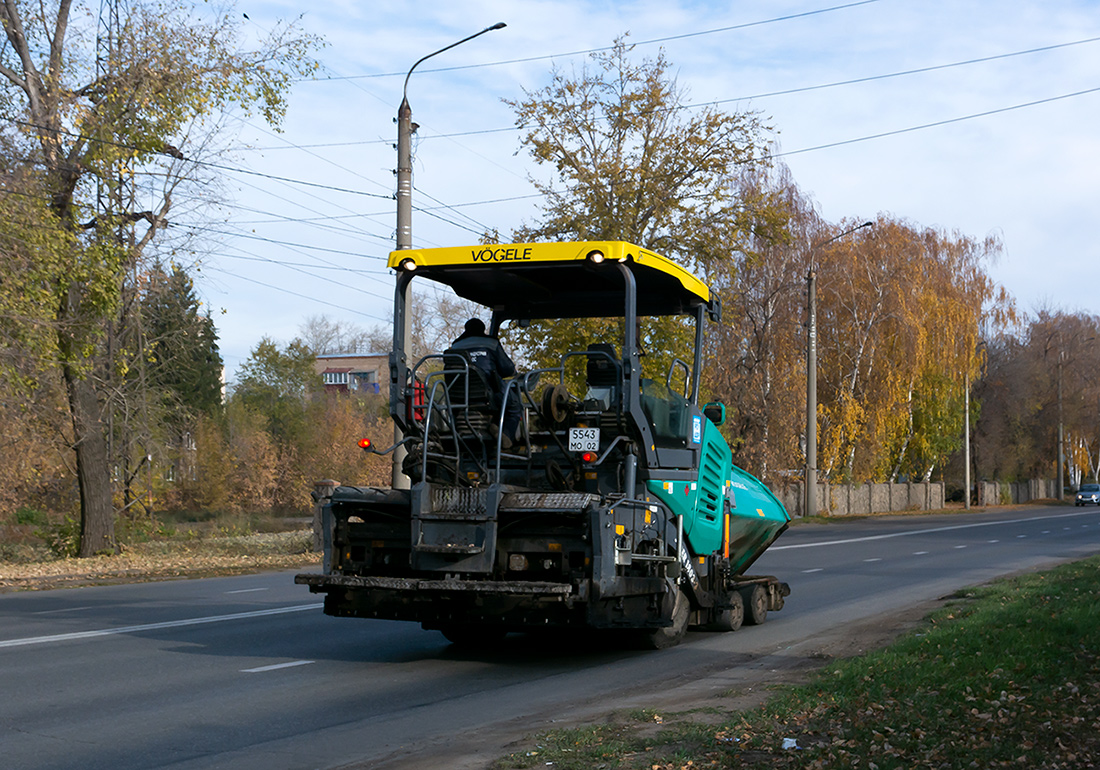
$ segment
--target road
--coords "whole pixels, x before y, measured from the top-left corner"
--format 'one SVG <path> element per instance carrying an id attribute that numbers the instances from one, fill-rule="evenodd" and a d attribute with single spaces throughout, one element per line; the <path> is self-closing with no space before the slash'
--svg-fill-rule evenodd
<path id="1" fill-rule="evenodd" d="M 671 691 L 694 688 L 701 693 L 735 678 L 743 684 L 831 634 L 1001 575 L 1100 553 L 1100 509 L 1037 506 L 970 514 L 888 517 L 792 528 L 753 567 L 753 573 L 778 575 L 793 588 L 785 608 L 762 625 L 730 634 L 694 633 L 679 647 L 661 652 L 632 651 L 575 640 L 511 635 L 501 649 L 485 654 L 460 653 L 437 634 L 407 623 L 325 618 L 318 598 L 293 583 L 289 573 L 0 595 L 0 756 L 4 767 L 21 770 L 71 768 L 112 770 L 218 768 L 277 770 L 298 768 L 458 766 L 458 756 L 480 746 L 480 764 L 503 753 L 508 740 L 566 721 L 595 715 Z M 439 760 L 453 750 L 455 763 Z"/>

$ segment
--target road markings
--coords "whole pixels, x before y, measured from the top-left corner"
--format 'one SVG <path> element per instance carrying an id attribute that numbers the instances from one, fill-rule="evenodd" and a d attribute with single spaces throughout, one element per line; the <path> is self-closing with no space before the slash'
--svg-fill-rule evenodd
<path id="1" fill-rule="evenodd" d="M 918 551 L 913 553 L 913 555 L 926 555 L 930 552 L 926 551 Z"/>
<path id="2" fill-rule="evenodd" d="M 823 568 L 813 568 L 815 569 L 810 569 L 802 570 L 803 574 L 808 574 L 823 571 Z"/>
<path id="3" fill-rule="evenodd" d="M 260 592 L 270 590 L 266 586 L 261 588 L 241 589 L 238 590 L 226 591 L 225 594 L 238 594 L 254 592 Z"/>
<path id="4" fill-rule="evenodd" d="M 955 545 L 954 548 L 957 549 L 964 549 L 968 547 L 965 545 Z"/>
<path id="5" fill-rule="evenodd" d="M 64 641 L 78 640 L 140 632 L 255 618 L 319 609 L 324 605 L 319 602 L 311 604 L 188 619 L 89 631 L 5 640 L 0 640 L 0 648 L 18 647 Z"/>
<path id="6" fill-rule="evenodd" d="M 864 542 L 869 541 L 966 529 L 1007 524 L 1017 524 L 1033 521 L 1048 520 L 1086 515 L 1095 515 L 1096 511 L 1060 514 L 1047 516 L 1039 516 L 1010 520 L 1001 520 L 939 527 L 920 530 L 911 530 L 886 534 L 826 541 L 785 545 L 774 545 L 768 548 L 769 552 L 774 551 L 808 548 Z M 1089 524 L 1083 524 L 1081 528 L 1088 528 Z"/>
<path id="7" fill-rule="evenodd" d="M 991 544 L 999 543 L 1000 541 L 996 539 L 994 539 L 992 540 L 986 541 Z"/>
<path id="8" fill-rule="evenodd" d="M 312 660 L 298 660 L 290 662 L 270 665 L 248 669 L 241 670 L 242 673 L 260 673 L 307 665 L 316 662 Z"/>
<path id="9" fill-rule="evenodd" d="M 73 612 L 91 609 L 95 608 L 92 606 L 81 606 L 77 607 L 73 607 L 35 612 L 30 614 L 37 615 L 43 615 Z"/>
<path id="10" fill-rule="evenodd" d="M 881 558 L 869 558 L 864 560 L 865 563 L 878 562 L 882 560 Z"/>

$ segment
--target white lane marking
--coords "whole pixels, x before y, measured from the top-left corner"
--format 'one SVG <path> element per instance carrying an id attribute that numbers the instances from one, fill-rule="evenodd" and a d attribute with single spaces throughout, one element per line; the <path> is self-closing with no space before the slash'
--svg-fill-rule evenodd
<path id="1" fill-rule="evenodd" d="M 1016 536 L 1018 540 L 1019 539 L 1026 539 L 1028 535 L 1022 534 Z"/>
<path id="2" fill-rule="evenodd" d="M 315 662 L 311 660 L 299 660 L 290 662 L 270 665 L 249 669 L 240 670 L 243 673 L 260 673 L 277 670 L 301 666 L 311 664 Z"/>
<path id="3" fill-rule="evenodd" d="M 1044 530 L 1040 533 L 1043 534 L 1050 534 L 1051 531 L 1049 530 Z"/>
<path id="4" fill-rule="evenodd" d="M 953 547 L 956 549 L 964 549 L 968 547 L 965 545 L 957 545 Z"/>
<path id="5" fill-rule="evenodd" d="M 926 551 L 918 551 L 913 553 L 913 555 L 926 555 L 930 552 Z"/>
<path id="6" fill-rule="evenodd" d="M 803 574 L 808 574 L 823 571 L 823 568 L 813 568 L 815 569 L 810 569 L 802 570 Z"/>
<path id="7" fill-rule="evenodd" d="M 797 549 L 846 544 L 894 538 L 982 527 L 1009 524 L 1015 524 L 1041 520 L 1048 520 L 1085 515 L 1095 515 L 1095 511 L 1087 513 L 1070 513 L 1046 516 L 1040 516 L 1009 520 L 1003 520 L 939 527 L 920 530 L 914 530 L 885 534 L 810 543 L 770 546 L 769 551 Z M 1087 528 L 1089 524 L 1083 524 L 1081 528 Z"/>
<path id="8" fill-rule="evenodd" d="M 238 590 L 226 591 L 225 594 L 240 594 L 244 593 L 257 592 L 267 591 L 270 589 L 267 587 L 261 587 L 263 588 L 240 589 Z"/>
<path id="9" fill-rule="evenodd" d="M 6 640 L 0 640 L 0 648 L 17 647 L 63 641 L 78 640 L 130 633 L 181 627 L 262 617 L 318 609 L 324 606 L 322 602 L 313 604 L 220 615 L 106 629 Z"/>
<path id="10" fill-rule="evenodd" d="M 1000 541 L 997 539 L 993 539 L 993 540 L 986 541 L 991 544 L 999 543 Z"/>
<path id="11" fill-rule="evenodd" d="M 864 560 L 865 563 L 878 562 L 882 560 L 881 558 L 869 558 Z"/>
<path id="12" fill-rule="evenodd" d="M 30 614 L 37 615 L 42 615 L 63 613 L 80 611 L 94 608 L 91 606 L 81 606 L 79 607 L 74 607 L 42 611 L 35 612 Z"/>

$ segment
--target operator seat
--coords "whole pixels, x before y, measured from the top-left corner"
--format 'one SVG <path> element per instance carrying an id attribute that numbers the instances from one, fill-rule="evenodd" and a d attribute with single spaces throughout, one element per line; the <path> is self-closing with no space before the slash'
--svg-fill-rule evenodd
<path id="1" fill-rule="evenodd" d="M 621 383 L 621 365 L 617 358 L 614 346 L 606 343 L 591 343 L 587 349 L 586 377 L 587 391 L 583 402 L 587 408 L 591 405 L 596 406 L 595 411 L 608 411 L 617 407 L 620 401 L 619 394 Z"/>
<path id="2" fill-rule="evenodd" d="M 443 356 L 447 403 L 453 430 L 457 438 L 467 441 L 471 440 L 488 444 L 493 440 L 492 428 L 496 426 L 501 399 L 499 388 L 495 388 L 488 375 L 472 363 L 464 351 L 447 349 Z"/>

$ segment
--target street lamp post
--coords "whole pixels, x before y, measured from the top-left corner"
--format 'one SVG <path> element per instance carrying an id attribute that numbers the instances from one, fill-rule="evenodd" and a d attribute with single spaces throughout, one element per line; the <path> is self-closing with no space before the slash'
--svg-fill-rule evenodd
<path id="1" fill-rule="evenodd" d="M 1060 339 L 1060 346 L 1058 362 L 1058 447 L 1057 490 L 1057 498 L 1060 502 L 1064 501 L 1064 430 L 1063 407 L 1063 368 L 1064 350 Z"/>
<path id="2" fill-rule="evenodd" d="M 964 396 L 964 509 L 969 511 L 971 507 L 970 492 L 971 485 L 970 454 L 970 429 L 969 422 L 970 400 L 970 390 L 969 367 L 965 373 Z"/>
<path id="3" fill-rule="evenodd" d="M 815 515 L 817 510 L 816 488 L 817 482 L 817 388 L 816 361 L 817 336 L 816 319 L 816 268 L 814 257 L 818 249 L 859 230 L 873 226 L 873 222 L 869 221 L 810 247 L 810 264 L 807 274 L 807 418 L 806 437 L 805 504 L 804 516 Z"/>
<path id="4" fill-rule="evenodd" d="M 397 149 L 396 250 L 412 249 L 412 164 L 411 141 L 415 128 L 412 122 L 412 111 L 407 98 L 407 86 L 412 73 L 424 61 L 486 33 L 503 28 L 507 24 L 500 22 L 422 57 L 414 63 L 407 73 L 403 86 L 403 97 L 397 114 L 398 134 Z M 400 443 L 403 437 L 400 427 L 395 425 L 394 441 L 397 446 L 393 453 L 392 480 L 393 487 L 399 489 L 409 489 L 409 480 L 402 470 L 404 460 L 407 454 L 404 447 Z M 407 283 L 405 288 L 404 305 L 406 309 L 401 320 L 402 326 L 402 360 L 396 363 L 403 370 L 406 365 L 406 358 L 411 346 L 411 314 L 408 310 L 411 298 L 411 283 Z"/>

